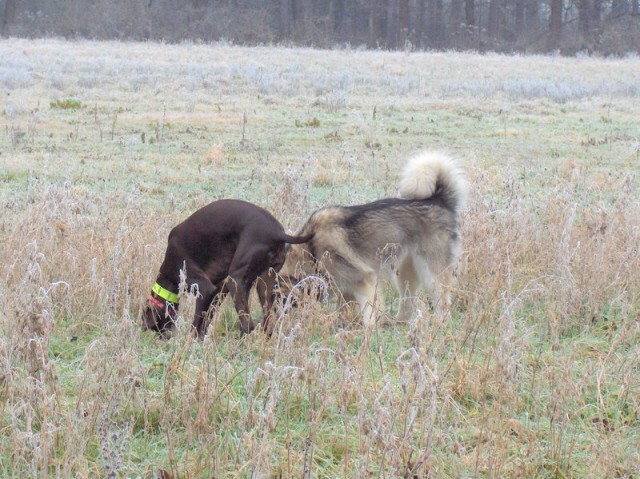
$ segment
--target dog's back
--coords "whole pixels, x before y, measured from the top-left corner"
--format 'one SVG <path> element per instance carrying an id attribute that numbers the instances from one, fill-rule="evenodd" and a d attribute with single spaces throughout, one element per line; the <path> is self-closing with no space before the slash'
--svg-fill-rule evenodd
<path id="1" fill-rule="evenodd" d="M 317 235 L 310 244 L 316 257 L 329 250 L 351 262 L 355 262 L 358 257 L 372 269 L 379 269 L 380 264 L 389 256 L 416 249 L 440 264 L 439 270 L 451 261 L 449 252 L 459 239 L 457 215 L 466 198 L 467 185 L 457 161 L 441 153 L 423 152 L 410 160 L 405 167 L 399 181 L 400 198 L 388 198 L 360 205 L 343 207 L 329 207 L 318 210 L 312 215 L 303 229 L 303 234 L 311 233 Z"/>

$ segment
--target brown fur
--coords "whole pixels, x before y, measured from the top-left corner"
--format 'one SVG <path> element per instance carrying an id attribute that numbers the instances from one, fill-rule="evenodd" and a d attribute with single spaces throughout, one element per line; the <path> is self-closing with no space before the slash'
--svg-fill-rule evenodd
<path id="1" fill-rule="evenodd" d="M 283 227 L 269 212 L 253 204 L 238 200 L 220 200 L 207 205 L 194 213 L 170 232 L 167 249 L 156 282 L 165 289 L 177 294 L 180 281 L 180 271 L 184 269 L 188 287 L 197 286 L 198 296 L 193 326 L 199 337 L 204 336 L 207 328 L 207 312 L 220 296 L 228 294 L 232 297 L 239 317 L 242 332 L 249 333 L 254 327 L 250 313 L 248 301 L 250 288 L 255 283 L 264 314 L 263 327 L 267 326 L 272 304 L 272 292 L 275 281 L 275 274 L 282 266 L 286 257 L 285 245 L 306 241 L 310 238 L 295 237 L 285 234 Z M 173 327 L 177 306 L 164 300 L 152 292 L 142 316 L 144 327 L 162 333 Z"/>

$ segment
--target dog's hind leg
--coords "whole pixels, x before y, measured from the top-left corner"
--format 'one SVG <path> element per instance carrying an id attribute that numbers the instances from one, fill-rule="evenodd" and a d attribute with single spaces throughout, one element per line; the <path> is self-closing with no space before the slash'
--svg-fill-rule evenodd
<path id="1" fill-rule="evenodd" d="M 429 293 L 435 312 L 439 314 L 447 313 L 451 307 L 450 286 L 452 282 L 452 274 L 449 268 L 447 268 L 437 274 L 433 273 L 426 261 L 419 261 L 416 269 L 419 273 L 421 281 Z"/>
<path id="2" fill-rule="evenodd" d="M 262 329 L 270 336 L 273 331 L 272 319 L 273 317 L 273 292 L 276 280 L 276 273 L 271 267 L 270 269 L 258 277 L 256 281 L 256 289 L 263 313 Z"/>
<path id="3" fill-rule="evenodd" d="M 398 269 L 397 275 L 394 279 L 394 285 L 399 295 L 399 305 L 397 317 L 399 321 L 408 321 L 415 311 L 415 305 L 414 298 L 420 284 L 420 280 L 414 266 L 411 256 L 407 256 Z"/>
<path id="4" fill-rule="evenodd" d="M 235 308 L 239 318 L 241 332 L 244 334 L 250 333 L 255 327 L 251 318 L 249 304 L 249 292 L 252 281 L 248 281 L 241 276 L 239 278 L 236 276 L 230 276 L 227 282 L 226 289 L 233 299 Z"/>
<path id="5" fill-rule="evenodd" d="M 255 327 L 251 318 L 249 306 L 249 295 L 250 289 L 257 278 L 267 270 L 270 264 L 269 257 L 269 249 L 266 247 L 258 247 L 247 240 L 239 243 L 229 269 L 229 280 L 226 288 L 233 298 L 236 310 L 238 314 L 242 333 L 250 333 Z"/>
<path id="6" fill-rule="evenodd" d="M 439 274 L 435 282 L 434 290 L 435 300 L 436 301 L 435 308 L 437 313 L 448 314 L 451 310 L 452 303 L 451 294 L 451 288 L 453 287 L 454 279 L 453 273 L 450 268 L 447 268 Z"/>

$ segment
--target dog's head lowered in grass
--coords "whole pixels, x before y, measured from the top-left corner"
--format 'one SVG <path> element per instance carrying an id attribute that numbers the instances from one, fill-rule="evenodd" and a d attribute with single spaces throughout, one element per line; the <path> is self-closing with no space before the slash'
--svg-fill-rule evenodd
<path id="1" fill-rule="evenodd" d="M 226 199 L 213 202 L 197 211 L 171 230 L 164 259 L 142 315 L 143 327 L 164 334 L 173 327 L 179 302 L 178 291 L 182 269 L 188 289 L 197 288 L 198 293 L 193 323 L 194 330 L 201 339 L 206 331 L 211 310 L 222 296 L 229 295 L 233 299 L 243 333 L 250 333 L 254 328 L 249 308 L 249 291 L 254 284 L 263 310 L 263 327 L 267 329 L 272 313 L 272 290 L 276 280 L 276 274 L 284 263 L 286 245 L 308 241 L 309 237 L 296 237 L 286 234 L 280 222 L 263 208 L 241 200 Z"/>
<path id="2" fill-rule="evenodd" d="M 399 320 L 408 320 L 415 309 L 413 300 L 419 288 L 424 288 L 429 292 L 436 309 L 449 308 L 449 288 L 452 277 L 452 269 L 461 251 L 461 241 L 458 218 L 467 195 L 467 183 L 458 162 L 446 154 L 434 152 L 421 152 L 408 162 L 400 177 L 398 198 L 388 198 L 357 206 L 332 206 L 320 209 L 313 213 L 297 235 L 313 237 L 308 243 L 293 246 L 282 270 L 282 275 L 299 279 L 305 275 L 322 273 L 330 277 L 344 300 L 357 302 L 366 326 L 374 325 L 377 316 L 384 310 L 381 289 L 381 279 L 388 279 L 399 293 Z"/>

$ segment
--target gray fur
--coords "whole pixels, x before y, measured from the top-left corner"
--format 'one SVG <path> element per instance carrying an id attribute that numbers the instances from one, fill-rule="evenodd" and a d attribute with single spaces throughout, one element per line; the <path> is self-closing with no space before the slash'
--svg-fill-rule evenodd
<path id="1" fill-rule="evenodd" d="M 387 279 L 394 285 L 400 297 L 399 319 L 408 320 L 415 309 L 413 299 L 418 289 L 423 288 L 429 292 L 437 309 L 450 306 L 448 287 L 452 280 L 451 270 L 460 254 L 461 244 L 458 216 L 466 195 L 466 183 L 461 170 L 455 161 L 445 155 L 426 152 L 413 158 L 406 167 L 400 180 L 401 198 L 390 198 L 355 206 L 334 206 L 323 208 L 314 212 L 298 234 L 314 236 L 306 245 L 294 245 L 282 272 L 295 277 L 296 271 L 311 275 L 318 269 L 331 277 L 345 301 L 357 301 L 362 312 L 365 326 L 373 325 L 379 312 L 384 310 L 381 291 L 381 279 Z M 312 261 L 302 261 L 310 256 Z"/>

